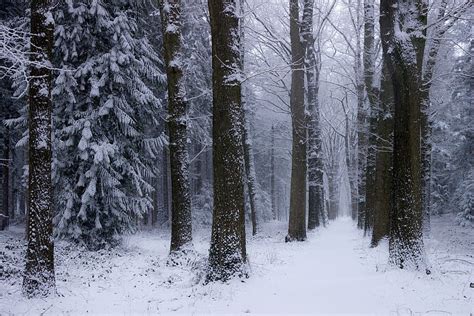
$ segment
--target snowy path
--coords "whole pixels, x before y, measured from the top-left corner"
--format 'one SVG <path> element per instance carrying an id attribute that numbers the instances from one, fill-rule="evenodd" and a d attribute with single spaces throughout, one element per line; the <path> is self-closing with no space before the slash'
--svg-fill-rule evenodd
<path id="1" fill-rule="evenodd" d="M 233 311 L 257 313 L 281 313 L 285 314 L 296 313 L 393 313 L 397 315 L 410 315 L 414 313 L 444 314 L 445 312 L 466 313 L 474 311 L 471 299 L 473 290 L 469 288 L 469 280 L 472 275 L 472 269 L 459 279 L 439 275 L 440 270 L 429 276 L 419 273 L 390 269 L 384 272 L 376 271 L 378 266 L 381 270 L 386 269 L 387 255 L 386 244 L 376 249 L 368 249 L 368 238 L 363 239 L 360 233 L 349 219 L 341 219 L 331 224 L 328 228 L 309 236 L 306 245 L 284 245 L 291 249 L 287 262 L 268 274 L 266 273 L 260 277 L 253 276 L 239 293 L 234 296 L 228 308 Z"/>
<path id="2" fill-rule="evenodd" d="M 334 223 L 326 230 L 316 236 L 309 236 L 308 245 L 295 253 L 292 261 L 273 272 L 275 276 L 263 280 L 251 279 L 249 289 L 242 292 L 241 296 L 235 298 L 234 305 L 246 304 L 251 312 L 283 313 L 316 311 L 325 312 L 337 310 L 339 312 L 353 312 L 356 305 L 363 309 L 358 312 L 367 311 L 373 311 L 374 296 L 378 289 L 374 288 L 380 276 L 376 272 L 373 266 L 364 265 L 360 259 L 361 255 L 357 250 L 360 245 L 360 237 L 350 221 L 340 221 Z"/>
<path id="3" fill-rule="evenodd" d="M 111 251 L 87 252 L 66 243 L 58 243 L 56 248 L 57 262 L 56 278 L 59 296 L 46 299 L 27 300 L 21 294 L 21 266 L 23 242 L 20 234 L 0 235 L 0 253 L 15 274 L 5 282 L 0 282 L 0 315 L 37 315 L 44 312 L 44 315 L 82 314 L 146 315 L 167 314 L 173 312 L 198 315 L 260 313 L 271 314 L 326 314 L 330 313 L 400 315 L 445 315 L 452 314 L 469 315 L 474 306 L 471 300 L 474 291 L 468 284 L 473 281 L 474 253 L 474 234 L 472 229 L 462 229 L 445 219 L 433 220 L 433 238 L 427 242 L 427 250 L 432 266 L 432 275 L 386 268 L 388 249 L 386 242 L 373 250 L 368 247 L 369 242 L 348 218 L 332 222 L 328 227 L 309 234 L 307 242 L 283 243 L 287 224 L 275 222 L 265 224 L 258 236 L 248 238 L 248 251 L 251 271 L 250 278 L 243 281 L 235 279 L 228 284 L 216 283 L 204 286 L 198 282 L 202 277 L 209 245 L 209 230 L 200 230 L 195 233 L 194 244 L 199 255 L 191 266 L 171 267 L 166 265 L 169 243 L 169 231 L 148 231 L 127 237 L 123 246 Z"/>

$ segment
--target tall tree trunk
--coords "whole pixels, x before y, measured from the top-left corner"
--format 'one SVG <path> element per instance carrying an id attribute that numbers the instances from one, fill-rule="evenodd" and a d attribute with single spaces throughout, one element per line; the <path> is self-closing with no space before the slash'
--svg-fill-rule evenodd
<path id="1" fill-rule="evenodd" d="M 430 234 L 431 200 L 431 151 L 432 153 L 431 137 L 432 129 L 429 112 L 430 108 L 430 90 L 438 54 L 441 42 L 445 34 L 454 23 L 457 18 L 453 18 L 445 23 L 440 23 L 435 26 L 430 37 L 431 39 L 426 57 L 427 58 L 423 73 L 422 105 L 421 118 L 421 150 L 422 170 L 421 174 L 422 182 L 422 197 L 423 219 L 423 229 L 425 234 Z M 439 21 L 445 18 L 448 0 L 442 0 L 438 9 L 437 20 Z"/>
<path id="2" fill-rule="evenodd" d="M 164 57 L 166 66 L 168 89 L 168 117 L 169 139 L 170 162 L 171 172 L 171 192 L 172 196 L 171 207 L 171 252 L 180 251 L 190 246 L 192 238 L 191 198 L 190 194 L 189 169 L 187 142 L 187 105 L 184 80 L 183 76 L 182 29 L 182 7 L 181 0 L 161 0 L 161 4 L 160 8 L 163 26 L 163 35 Z"/>
<path id="3" fill-rule="evenodd" d="M 304 100 L 304 65 L 305 49 L 301 39 L 299 13 L 299 5 L 298 0 L 290 0 L 290 30 L 291 52 L 291 90 L 290 103 L 292 122 L 292 164 L 291 179 L 290 202 L 289 227 L 288 234 L 285 239 L 287 242 L 296 240 L 301 241 L 306 240 L 306 162 L 307 158 L 306 153 L 306 120 Z"/>
<path id="4" fill-rule="evenodd" d="M 421 95 L 422 83 L 422 70 L 425 40 L 425 36 L 419 36 L 420 31 L 425 32 L 427 10 L 425 0 L 408 1 L 382 0 L 380 21 L 384 56 L 386 58 L 393 86 L 394 96 L 394 130 L 392 206 L 389 248 L 389 262 L 401 268 L 419 269 L 425 267 L 422 225 L 421 176 L 420 120 L 422 101 Z M 399 29 L 408 35 L 404 37 L 397 36 Z"/>
<path id="5" fill-rule="evenodd" d="M 314 44 L 315 40 L 313 36 L 313 12 L 314 0 L 304 0 L 304 6 L 303 15 L 302 34 L 306 48 L 306 71 L 307 85 L 308 121 L 308 150 L 307 154 L 308 166 L 308 229 L 314 229 L 320 225 L 320 218 L 324 208 L 323 185 L 323 166 L 321 148 L 321 136 L 319 112 L 318 92 L 319 88 L 319 72 Z"/>
<path id="6" fill-rule="evenodd" d="M 365 207 L 364 230 L 366 234 L 373 226 L 374 206 L 374 197 L 376 189 L 374 185 L 375 179 L 375 154 L 376 130 L 377 118 L 376 113 L 378 110 L 378 92 L 374 85 L 375 62 L 374 39 L 375 28 L 374 7 L 374 0 L 364 0 L 364 52 L 363 56 L 364 68 L 364 84 L 368 101 L 370 108 L 368 112 L 369 114 L 368 138 L 366 165 L 366 178 Z"/>
<path id="7" fill-rule="evenodd" d="M 378 111 L 377 130 L 375 174 L 375 180 L 374 187 L 376 188 L 374 196 L 374 223 L 371 244 L 372 247 L 377 246 L 381 239 L 389 236 L 390 224 L 391 197 L 392 183 L 392 161 L 393 139 L 393 89 L 391 82 L 390 74 L 387 67 L 385 58 L 383 64 L 381 83 L 380 102 L 380 110 Z"/>
<path id="8" fill-rule="evenodd" d="M 344 104 L 344 99 L 342 99 L 341 104 L 343 108 L 345 117 L 345 134 L 344 138 L 345 158 L 349 183 L 350 191 L 350 212 L 352 220 L 356 221 L 357 219 L 358 213 L 357 209 L 358 205 L 357 200 L 357 184 L 356 167 L 354 161 L 353 152 L 351 149 L 351 134 L 350 130 L 349 121 L 348 110 Z"/>
<path id="9" fill-rule="evenodd" d="M 3 154 L 3 160 L 0 160 L 0 164 L 2 167 L 2 209 L 0 215 L 0 230 L 5 230 L 9 224 L 11 203 L 10 202 L 10 164 L 10 139 L 9 128 L 5 126 L 5 132 L 3 136 L 4 145 Z"/>
<path id="10" fill-rule="evenodd" d="M 167 223 L 170 219 L 170 209 L 169 205 L 170 200 L 169 198 L 170 194 L 169 185 L 169 154 L 168 147 L 164 146 L 163 148 L 162 157 L 162 189 L 163 197 L 162 223 Z M 164 129 L 167 131 L 167 128 Z"/>
<path id="11" fill-rule="evenodd" d="M 159 182 L 157 177 L 155 177 L 152 181 L 154 189 L 153 194 L 153 208 L 151 212 L 151 225 L 152 227 L 156 227 L 158 218 L 159 200 L 158 196 L 159 188 Z"/>
<path id="12" fill-rule="evenodd" d="M 270 180 L 271 192 L 271 205 L 273 220 L 277 220 L 276 196 L 276 186 L 275 165 L 275 130 L 273 125 L 272 124 L 271 135 L 271 176 Z"/>
<path id="13" fill-rule="evenodd" d="M 248 195 L 250 206 L 250 211 L 252 226 L 252 235 L 256 235 L 258 231 L 258 227 L 256 209 L 256 176 L 254 164 L 254 159 L 252 149 L 252 143 L 249 132 L 250 128 L 249 123 L 247 119 L 246 111 L 244 109 L 243 120 L 243 136 L 244 156 L 247 188 L 248 190 Z"/>
<path id="14" fill-rule="evenodd" d="M 242 129 L 243 140 L 244 158 L 247 188 L 250 207 L 250 212 L 252 227 L 252 235 L 255 236 L 258 230 L 256 208 L 256 174 L 254 164 L 254 160 L 250 130 L 250 123 L 248 119 L 248 116 L 250 112 L 246 98 L 246 88 L 245 84 L 242 84 L 241 100 L 242 106 L 242 123 L 243 131 Z M 244 24 L 245 22 L 244 17 L 241 17 L 240 35 L 241 47 L 241 68 L 242 74 L 244 74 L 245 62 L 245 44 Z M 244 10 L 244 1 L 240 1 L 241 11 L 242 13 Z"/>
<path id="15" fill-rule="evenodd" d="M 51 139 L 51 116 L 52 108 L 51 93 L 52 71 L 46 67 L 50 65 L 53 43 L 53 35 L 52 0 L 31 0 L 31 39 L 30 52 L 31 64 L 29 89 L 29 206 L 27 233 L 27 245 L 25 269 L 23 284 L 24 294 L 29 297 L 46 296 L 55 292 L 54 252 L 52 216 L 52 205 L 51 164 L 52 160 Z"/>
<path id="16" fill-rule="evenodd" d="M 246 274 L 244 267 L 246 260 L 245 222 L 244 203 L 244 155 L 242 133 L 242 127 L 241 74 L 240 24 L 241 8 L 236 0 L 209 0 L 209 6 L 212 42 L 213 92 L 213 155 L 214 177 L 214 202 L 212 230 L 207 281 L 226 280 L 236 275 L 242 276 Z"/>

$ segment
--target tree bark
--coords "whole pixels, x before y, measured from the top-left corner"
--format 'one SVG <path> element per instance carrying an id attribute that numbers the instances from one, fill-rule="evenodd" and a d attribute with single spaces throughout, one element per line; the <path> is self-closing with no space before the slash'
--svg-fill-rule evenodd
<path id="1" fill-rule="evenodd" d="M 368 140 L 366 164 L 366 178 L 365 207 L 364 232 L 367 233 L 372 229 L 374 218 L 374 197 L 376 189 L 374 185 L 375 181 L 376 129 L 378 105 L 378 92 L 374 84 L 375 64 L 374 37 L 375 30 L 374 11 L 374 0 L 364 0 L 364 52 L 363 56 L 364 68 L 364 84 L 369 105 L 368 117 L 369 121 L 367 141 Z"/>
<path id="2" fill-rule="evenodd" d="M 320 126 L 318 94 L 319 86 L 319 70 L 316 53 L 314 49 L 313 22 L 313 12 L 314 0 L 305 0 L 304 3 L 302 33 L 306 50 L 306 67 L 307 89 L 308 119 L 308 146 L 307 150 L 308 170 L 308 229 L 312 230 L 320 225 L 320 218 L 324 209 L 323 166 L 321 150 L 321 133 Z"/>
<path id="3" fill-rule="evenodd" d="M 242 133 L 243 128 L 242 124 L 241 77 L 241 70 L 242 64 L 240 46 L 240 24 L 241 8 L 236 0 L 209 0 L 209 6 L 212 42 L 213 92 L 213 144 L 214 204 L 211 243 L 209 257 L 209 266 L 206 281 L 227 280 L 234 276 L 245 276 L 246 250 L 244 200 L 244 155 Z"/>
<path id="4" fill-rule="evenodd" d="M 11 203 L 10 202 L 10 155 L 10 136 L 8 127 L 5 127 L 5 132 L 3 136 L 4 145 L 3 152 L 3 159 L 0 163 L 2 167 L 2 211 L 0 214 L 0 230 L 5 230 L 9 225 Z"/>
<path id="5" fill-rule="evenodd" d="M 29 207 L 27 231 L 27 244 L 25 271 L 23 282 L 23 292 L 28 297 L 47 296 L 55 292 L 54 249 L 52 219 L 52 201 L 51 168 L 52 157 L 51 142 L 51 117 L 52 107 L 51 94 L 52 72 L 50 68 L 53 42 L 52 0 L 31 0 L 31 36 L 30 57 L 31 63 L 29 89 L 29 114 L 28 118 L 29 130 Z"/>
<path id="6" fill-rule="evenodd" d="M 164 145 L 162 155 L 162 181 L 163 189 L 162 187 L 163 197 L 162 224 L 169 222 L 170 218 L 170 208 L 169 206 L 170 202 L 169 195 L 170 197 L 169 191 L 170 193 L 169 186 L 169 151 L 166 145 L 165 147 Z M 167 128 L 165 128 L 165 132 L 167 133 Z"/>
<path id="7" fill-rule="evenodd" d="M 383 50 L 391 77 L 394 94 L 394 132 L 392 205 L 389 250 L 389 259 L 390 263 L 401 268 L 420 269 L 425 267 L 422 225 L 421 176 L 420 120 L 422 103 L 421 93 L 422 85 L 422 70 L 425 41 L 425 37 L 417 34 L 426 32 L 421 28 L 426 26 L 426 19 L 427 9 L 424 0 L 413 1 L 381 0 L 381 16 L 380 20 Z M 398 36 L 395 30 L 403 30 L 407 36 Z"/>
<path id="8" fill-rule="evenodd" d="M 257 213 L 256 206 L 256 175 L 255 171 L 253 154 L 252 149 L 252 144 L 249 132 L 250 128 L 249 123 L 246 116 L 245 110 L 244 109 L 243 122 L 243 135 L 244 157 L 245 165 L 246 181 L 247 185 L 250 208 L 250 212 L 252 225 L 252 235 L 256 235 L 258 231 Z"/>
<path id="9" fill-rule="evenodd" d="M 185 87 L 183 75 L 182 34 L 182 16 L 181 12 L 182 8 L 181 0 L 162 0 L 160 8 L 163 26 L 163 35 L 164 57 L 166 65 L 168 92 L 168 114 L 169 144 L 171 175 L 171 192 L 172 196 L 171 207 L 171 252 L 182 251 L 191 246 L 192 238 L 191 199 L 190 193 L 189 168 L 187 142 L 187 105 Z"/>
<path id="10" fill-rule="evenodd" d="M 275 132 L 274 127 L 272 124 L 271 135 L 271 176 L 270 180 L 271 192 L 271 203 L 273 221 L 277 219 L 277 215 L 276 200 L 276 186 L 275 165 Z M 278 219 L 280 219 L 279 217 L 278 215 Z"/>
<path id="11" fill-rule="evenodd" d="M 391 197 L 392 183 L 392 161 L 393 139 L 393 88 L 391 84 L 390 74 L 384 58 L 382 73 L 380 99 L 380 111 L 378 111 L 377 130 L 375 174 L 375 180 L 374 187 L 376 188 L 374 194 L 374 223 L 371 244 L 372 247 L 377 246 L 381 239 L 389 236 L 390 224 Z"/>
<path id="12" fill-rule="evenodd" d="M 306 162 L 307 158 L 306 151 L 306 120 L 304 100 L 304 63 L 305 49 L 300 35 L 299 5 L 298 0 L 290 0 L 290 30 L 291 52 L 292 63 L 291 64 L 291 88 L 290 103 L 292 122 L 292 167 L 291 178 L 290 201 L 289 224 L 288 234 L 285 239 L 286 242 L 293 241 L 302 241 L 306 239 L 306 173 L 307 169 Z"/>

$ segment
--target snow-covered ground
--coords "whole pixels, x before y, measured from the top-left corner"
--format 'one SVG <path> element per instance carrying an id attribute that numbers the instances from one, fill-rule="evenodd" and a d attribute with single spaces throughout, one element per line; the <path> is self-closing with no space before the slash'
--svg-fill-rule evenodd
<path id="1" fill-rule="evenodd" d="M 376 249 L 368 248 L 369 242 L 349 219 L 339 219 L 327 228 L 310 234 L 307 242 L 284 244 L 285 224 L 275 222 L 264 225 L 264 230 L 257 238 L 249 238 L 248 247 L 251 275 L 247 280 L 234 280 L 227 284 L 202 285 L 202 276 L 209 244 L 209 233 L 203 230 L 196 232 L 194 243 L 197 253 L 187 264 L 179 267 L 171 267 L 166 264 L 169 244 L 167 232 L 149 231 L 126 237 L 123 246 L 109 251 L 89 252 L 64 242 L 56 243 L 56 260 L 58 297 L 28 300 L 21 296 L 21 275 L 24 243 L 21 230 L 15 226 L 7 232 L 0 232 L 0 315 L 13 315 L 110 314 L 119 315 L 168 313 L 203 314 L 223 313 L 232 314 L 254 313 L 281 314 L 305 313 L 314 314 L 343 313 L 365 313 L 399 315 L 468 315 L 474 312 L 473 296 L 474 290 L 469 284 L 474 281 L 474 233 L 472 229 L 458 227 L 451 216 L 432 219 L 432 237 L 425 242 L 432 271 L 430 275 L 389 268 L 386 264 L 388 253 L 386 242 Z"/>

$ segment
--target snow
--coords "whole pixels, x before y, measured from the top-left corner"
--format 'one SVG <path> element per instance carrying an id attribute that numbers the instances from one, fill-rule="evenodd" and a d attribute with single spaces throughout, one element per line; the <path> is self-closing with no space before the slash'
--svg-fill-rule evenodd
<path id="1" fill-rule="evenodd" d="M 387 266 L 387 241 L 374 250 L 368 247 L 370 240 L 357 230 L 351 220 L 343 218 L 331 223 L 329 227 L 309 234 L 306 242 L 283 243 L 287 224 L 278 222 L 264 223 L 259 236 L 247 239 L 251 278 L 243 280 L 236 279 L 227 284 L 217 283 L 202 286 L 202 278 L 208 252 L 210 229 L 201 229 L 196 232 L 193 241 L 197 253 L 190 256 L 187 264 L 175 267 L 166 266 L 169 243 L 169 232 L 163 229 L 142 232 L 126 237 L 121 247 L 92 253 L 64 241 L 56 244 L 56 277 L 59 296 L 46 299 L 26 299 L 20 294 L 23 244 L 18 226 L 0 234 L 0 257 L 3 266 L 0 270 L 0 314 L 38 314 L 44 311 L 46 315 L 69 314 L 149 314 L 177 312 L 191 314 L 231 313 L 236 314 L 250 313 L 283 314 L 306 313 L 318 314 L 337 313 L 371 313 L 400 315 L 425 314 L 429 315 L 462 314 L 466 315 L 473 311 L 471 282 L 474 263 L 474 230 L 456 226 L 454 215 L 432 219 L 432 237 L 425 242 L 432 267 L 431 275 L 394 269 Z"/>

